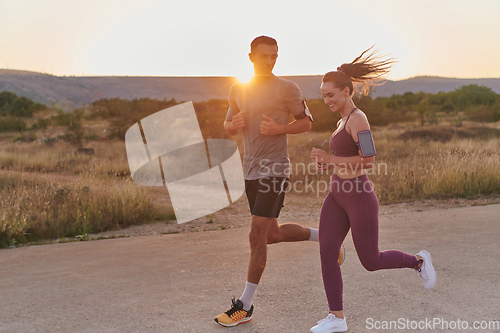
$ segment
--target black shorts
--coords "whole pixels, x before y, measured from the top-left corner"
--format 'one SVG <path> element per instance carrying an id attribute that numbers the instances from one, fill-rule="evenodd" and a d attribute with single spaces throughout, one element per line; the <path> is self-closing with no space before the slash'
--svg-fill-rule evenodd
<path id="1" fill-rule="evenodd" d="M 289 183 L 288 178 L 278 177 L 266 177 L 255 180 L 245 180 L 245 189 L 250 208 L 251 214 L 256 216 L 277 218 L 283 206 L 286 188 L 287 188 Z"/>

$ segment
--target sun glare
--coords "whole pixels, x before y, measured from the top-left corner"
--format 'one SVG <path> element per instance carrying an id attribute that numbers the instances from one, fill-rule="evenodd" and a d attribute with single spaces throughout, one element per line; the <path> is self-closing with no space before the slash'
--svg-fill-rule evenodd
<path id="1" fill-rule="evenodd" d="M 253 72 L 250 70 L 242 70 L 241 72 L 236 75 L 236 79 L 237 78 L 239 82 L 244 83 L 248 83 L 251 79 L 253 75 Z"/>

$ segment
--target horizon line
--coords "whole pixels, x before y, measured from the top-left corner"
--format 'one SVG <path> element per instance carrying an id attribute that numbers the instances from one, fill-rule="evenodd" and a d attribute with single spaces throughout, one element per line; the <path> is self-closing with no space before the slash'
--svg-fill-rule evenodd
<path id="1" fill-rule="evenodd" d="M 57 75 L 46 72 L 39 72 L 31 70 L 20 69 L 0 68 L 0 70 L 11 71 L 25 72 L 37 74 L 46 75 L 62 78 L 69 77 L 82 78 L 119 77 L 146 78 L 232 78 L 237 79 L 237 76 L 217 75 L 161 75 L 163 76 L 157 75 L 83 75 L 79 76 L 75 75 Z M 416 75 L 401 79 L 384 79 L 387 81 L 401 81 L 418 78 L 437 78 L 448 79 L 471 80 L 477 80 L 500 79 L 500 77 L 456 77 L 433 75 L 424 74 L 422 75 Z M 309 76 L 314 77 L 318 76 L 322 76 L 325 74 L 295 74 L 277 75 L 275 76 L 282 77 L 307 77 Z"/>

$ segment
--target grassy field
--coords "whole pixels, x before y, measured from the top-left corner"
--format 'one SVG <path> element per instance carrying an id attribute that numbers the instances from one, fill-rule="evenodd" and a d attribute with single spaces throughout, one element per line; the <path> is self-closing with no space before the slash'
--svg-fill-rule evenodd
<path id="1" fill-rule="evenodd" d="M 87 145 L 95 149 L 95 155 L 75 154 L 75 147 L 67 143 L 55 143 L 50 147 L 43 143 L 10 142 L 4 138 L 0 147 L 0 247 L 41 240 L 80 236 L 84 238 L 91 233 L 149 222 L 166 216 L 172 218 L 173 213 L 154 208 L 149 189 L 138 186 L 131 181 L 126 156 L 124 143 L 119 141 L 101 142 L 91 142 Z"/>
<path id="2" fill-rule="evenodd" d="M 104 181 L 87 177 L 79 179 L 69 179 L 61 177 L 45 177 L 39 174 L 2 172 L 0 176 L 0 245 L 4 246 L 41 240 L 77 236 L 84 237 L 91 233 L 137 224 L 152 220 L 155 216 L 147 190 L 137 186 L 128 180 L 119 182 Z"/>
<path id="3" fill-rule="evenodd" d="M 469 198 L 500 193 L 500 130 L 497 125 L 479 127 L 473 124 L 466 124 L 459 129 L 449 125 L 423 126 L 412 124 L 396 124 L 372 129 L 377 151 L 374 169 L 369 171 L 369 177 L 379 198 L 380 203 L 386 204 L 420 199 L 461 197 Z M 328 182 L 330 174 L 312 174 L 307 171 L 304 175 L 302 164 L 310 164 L 309 155 L 312 147 L 328 150 L 328 143 L 331 133 L 308 133 L 303 135 L 291 136 L 289 140 L 292 172 L 297 171 L 291 178 L 291 182 L 298 182 L 312 181 L 316 182 L 315 189 L 319 189 L 319 195 L 325 195 L 327 190 L 324 184 Z M 443 140 L 441 132 L 452 132 Z M 468 134 L 477 133 L 473 136 Z"/>
<path id="4" fill-rule="evenodd" d="M 84 239 L 89 233 L 108 230 L 135 224 L 148 223 L 156 219 L 174 219 L 172 208 L 156 202 L 152 193 L 153 189 L 136 185 L 131 180 L 123 141 L 89 141 L 84 145 L 95 149 L 95 155 L 75 155 L 76 148 L 68 143 L 57 142 L 50 146 L 43 143 L 29 142 L 13 142 L 13 136 L 3 133 L 0 139 L 0 247 L 46 239 L 80 236 Z M 450 125 L 421 126 L 409 123 L 372 128 L 377 150 L 376 165 L 369 177 L 382 204 L 433 198 L 472 198 L 500 193 L 500 124 L 484 125 L 465 123 L 463 127 L 456 128 Z M 326 193 L 330 174 L 318 174 L 309 158 L 312 146 L 327 150 L 331 133 L 312 133 L 289 136 L 289 146 L 292 163 L 292 182 L 295 192 L 323 197 Z M 240 133 L 236 138 L 242 152 L 242 138 Z M 95 133 L 101 132 L 104 125 L 94 126 Z M 51 134 L 42 131 L 34 134 L 39 137 Z M 313 186 L 304 186 L 313 182 Z"/>

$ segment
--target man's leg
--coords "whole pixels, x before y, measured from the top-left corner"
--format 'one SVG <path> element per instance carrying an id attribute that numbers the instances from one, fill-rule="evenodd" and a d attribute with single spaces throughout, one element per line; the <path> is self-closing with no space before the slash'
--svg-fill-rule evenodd
<path id="1" fill-rule="evenodd" d="M 278 218 L 264 217 L 252 215 L 251 229 L 249 235 L 250 249 L 251 253 L 250 258 L 247 275 L 247 283 L 240 299 L 243 304 L 243 309 L 250 310 L 254 295 L 266 265 L 267 259 L 267 244 L 282 242 L 304 241 L 309 239 L 311 235 L 310 229 L 294 223 L 289 223 L 278 226 Z"/>
<path id="2" fill-rule="evenodd" d="M 267 257 L 267 235 L 271 224 L 274 218 L 270 217 L 263 217 L 252 214 L 251 229 L 249 234 L 250 252 L 251 250 L 247 274 L 247 281 L 243 293 L 239 299 L 235 301 L 233 297 L 233 305 L 231 309 L 220 315 L 215 318 L 216 322 L 224 326 L 234 326 L 244 322 L 250 321 L 252 317 L 253 309 L 252 303 L 257 287 L 266 265 Z"/>
<path id="3" fill-rule="evenodd" d="M 267 244 L 268 234 L 270 227 L 277 218 L 263 217 L 252 215 L 251 228 L 249 235 L 250 251 L 250 258 L 247 276 L 247 281 L 255 284 L 259 283 L 265 267 L 267 259 Z"/>
<path id="4" fill-rule="evenodd" d="M 251 227 L 249 235 L 249 240 L 251 253 L 248 268 L 246 286 L 239 300 L 233 300 L 233 305 L 230 310 L 216 317 L 215 321 L 224 326 L 234 326 L 251 320 L 253 309 L 252 302 L 257 288 L 266 265 L 267 257 L 267 244 L 285 241 L 292 241 L 311 240 L 318 241 L 318 234 L 317 229 L 312 230 L 293 223 L 289 223 L 279 227 L 277 218 L 282 207 L 286 188 L 285 186 L 284 179 L 266 178 L 257 180 L 245 180 L 245 186 L 246 192 L 252 214 Z M 275 183 L 280 185 L 280 187 L 274 187 Z"/>
<path id="5" fill-rule="evenodd" d="M 312 230 L 314 232 L 311 228 L 305 227 L 295 223 L 286 223 L 279 225 L 277 218 L 273 218 L 267 236 L 267 244 L 273 244 L 275 243 L 286 242 L 305 241 L 310 239 Z"/>

